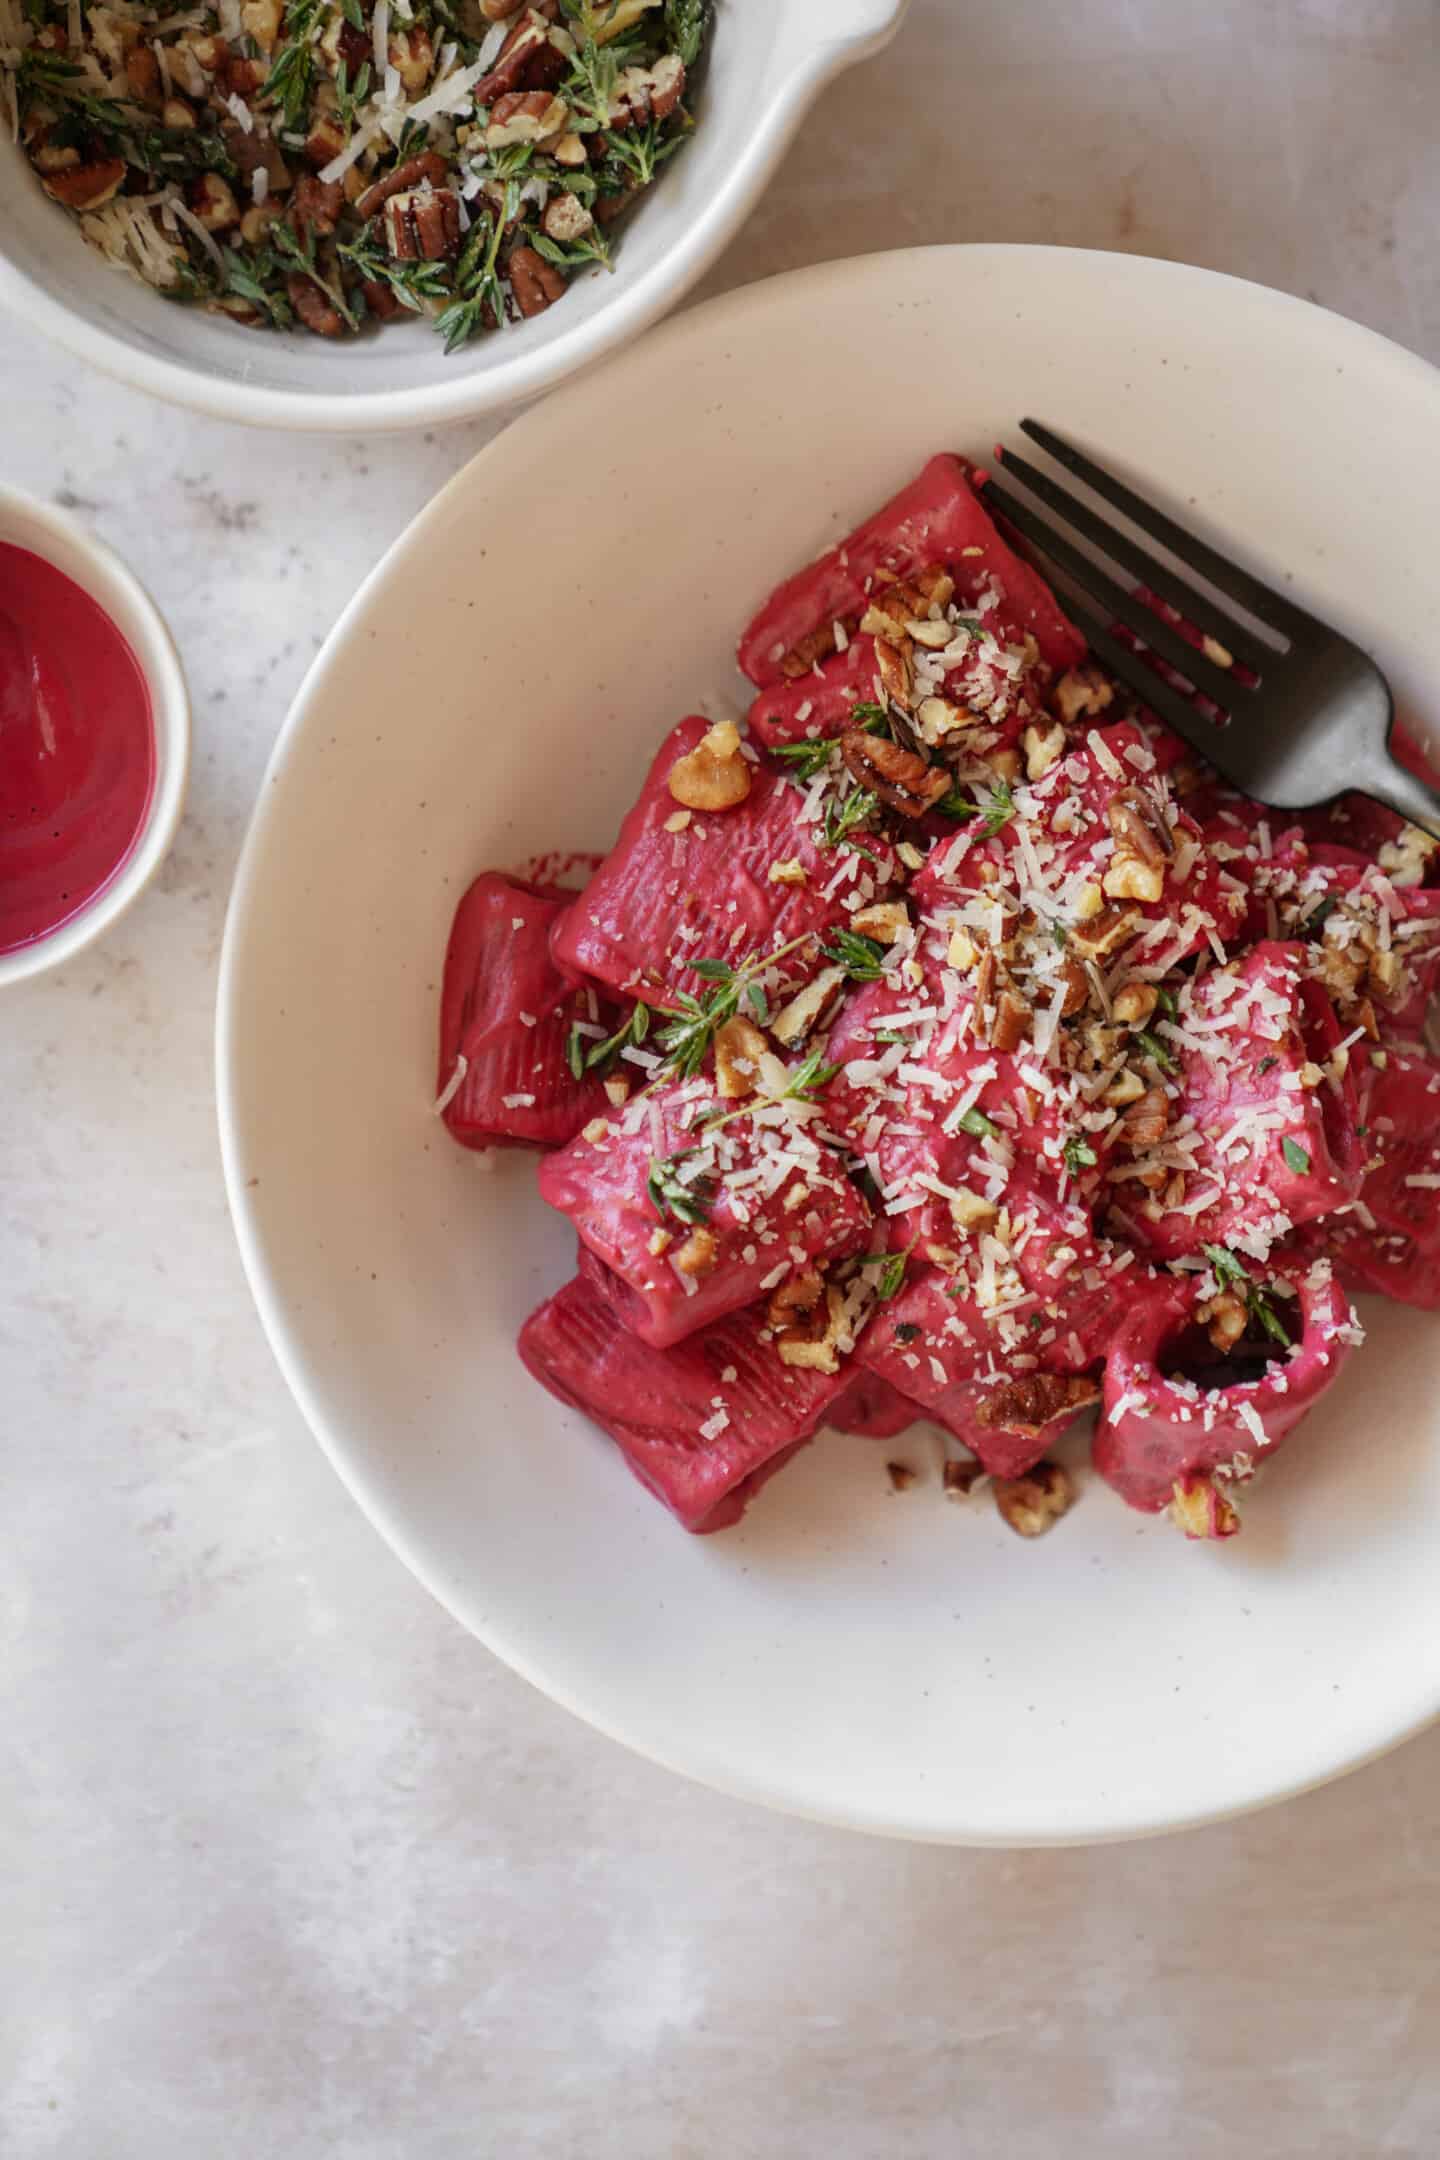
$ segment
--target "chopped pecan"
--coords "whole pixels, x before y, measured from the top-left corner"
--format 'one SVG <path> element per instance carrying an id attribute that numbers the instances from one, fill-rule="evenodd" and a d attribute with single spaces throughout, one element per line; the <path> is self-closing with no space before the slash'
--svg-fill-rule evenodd
<path id="1" fill-rule="evenodd" d="M 776 1014 L 770 1024 L 775 1039 L 788 1049 L 797 1046 L 822 1021 L 847 982 L 844 968 L 832 967 L 824 969 Z"/>
<path id="2" fill-rule="evenodd" d="M 124 182 L 127 169 L 124 157 L 91 159 L 42 176 L 46 192 L 66 207 L 77 212 L 92 211 L 113 198 Z"/>
<path id="3" fill-rule="evenodd" d="M 366 188 L 355 204 L 356 213 L 364 220 L 373 216 L 390 197 L 417 188 L 427 181 L 438 188 L 444 180 L 448 169 L 446 159 L 436 151 L 424 151 L 409 158 Z"/>
<path id="4" fill-rule="evenodd" d="M 675 111 L 684 93 L 686 78 L 684 63 L 679 54 L 671 52 L 664 55 L 650 68 L 628 67 L 620 74 L 606 114 L 607 126 L 614 131 L 621 131 L 665 120 Z"/>
<path id="5" fill-rule="evenodd" d="M 1073 727 L 1083 717 L 1095 718 L 1110 706 L 1114 696 L 1113 686 L 1094 662 L 1086 662 L 1067 671 L 1054 687 L 1052 703 L 1065 727 Z"/>
<path id="6" fill-rule="evenodd" d="M 673 1265 L 682 1274 L 693 1279 L 697 1279 L 712 1272 L 718 1263 L 718 1243 L 714 1232 L 702 1225 L 693 1229 L 673 1256 Z"/>
<path id="7" fill-rule="evenodd" d="M 1060 972 L 1066 986 L 1065 998 L 1061 1010 L 1062 1018 L 1072 1017 L 1084 1009 L 1090 996 L 1090 979 L 1083 964 L 1075 957 L 1067 957 Z"/>
<path id="8" fill-rule="evenodd" d="M 644 191 L 639 185 L 628 187 L 618 192 L 598 194 L 593 203 L 593 214 L 598 224 L 605 228 L 616 222 Z"/>
<path id="9" fill-rule="evenodd" d="M 592 214 L 579 197 L 562 190 L 551 196 L 542 215 L 542 226 L 546 236 L 562 245 L 569 245 L 585 237 L 593 228 L 594 222 Z"/>
<path id="10" fill-rule="evenodd" d="M 478 0 L 479 10 L 482 16 L 489 22 L 493 23 L 507 19 L 518 11 L 524 0 Z"/>
<path id="11" fill-rule="evenodd" d="M 922 756 L 858 729 L 847 731 L 840 740 L 844 762 L 858 785 L 873 792 L 881 801 L 907 818 L 920 818 L 950 791 L 950 779 L 944 768 L 929 765 Z"/>
<path id="12" fill-rule="evenodd" d="M 758 1081 L 761 1060 L 766 1056 L 769 1047 L 764 1035 L 756 1024 L 744 1016 L 736 1015 L 722 1025 L 715 1035 L 715 1061 L 717 1092 L 725 1100 L 742 1100 L 754 1092 Z"/>
<path id="13" fill-rule="evenodd" d="M 401 261 L 438 261 L 457 249 L 461 235 L 459 198 L 452 189 L 446 188 L 392 195 L 384 209 L 387 242 L 392 256 Z"/>
<path id="14" fill-rule="evenodd" d="M 434 63 L 435 49 L 429 29 L 416 21 L 397 29 L 393 19 L 387 48 L 390 64 L 394 66 L 409 97 L 414 98 L 424 89 Z"/>
<path id="15" fill-rule="evenodd" d="M 384 280 L 368 279 L 362 281 L 361 288 L 369 312 L 378 321 L 391 321 L 405 311 L 390 284 Z"/>
<path id="16" fill-rule="evenodd" d="M 1195 1317 L 1198 1324 L 1206 1325 L 1211 1344 L 1222 1353 L 1228 1352 L 1244 1337 L 1248 1323 L 1248 1313 L 1244 1302 L 1231 1291 L 1222 1291 L 1196 1308 Z"/>
<path id="17" fill-rule="evenodd" d="M 687 809 L 718 813 L 734 807 L 749 796 L 751 785 L 749 766 L 741 751 L 739 733 L 733 722 L 722 722 L 709 729 L 692 751 L 676 760 L 667 778 L 669 795 Z M 512 273 L 517 256 L 532 252 L 521 249 L 512 258 Z"/>
<path id="18" fill-rule="evenodd" d="M 1119 849 L 1148 864 L 1160 864 L 1174 854 L 1174 840 L 1169 826 L 1159 808 L 1145 792 L 1137 787 L 1129 787 L 1110 799 L 1106 809 L 1107 821 Z"/>
<path id="19" fill-rule="evenodd" d="M 313 114 L 304 145 L 304 155 L 307 163 L 318 172 L 345 149 L 346 138 L 335 110 L 318 110 Z"/>
<path id="20" fill-rule="evenodd" d="M 1132 978 L 1117 991 L 1112 1002 L 1112 1017 L 1125 1026 L 1144 1027 L 1152 1016 L 1158 1003 L 1159 992 L 1155 984 Z"/>
<path id="21" fill-rule="evenodd" d="M 993 1487 L 997 1509 L 1008 1526 L 1020 1536 L 1031 1539 L 1044 1535 L 1072 1507 L 1075 1495 L 1072 1482 L 1064 1469 L 1054 1462 L 1044 1461 L 1037 1464 L 1023 1477 L 1013 1480 L 995 1480 Z"/>
<path id="22" fill-rule="evenodd" d="M 373 38 L 369 30 L 359 29 L 341 19 L 337 25 L 335 35 L 336 59 L 345 63 L 351 83 L 367 63 L 373 67 Z"/>
<path id="23" fill-rule="evenodd" d="M 137 100 L 147 101 L 156 96 L 160 86 L 159 64 L 152 46 L 142 42 L 131 48 L 125 59 L 125 74 L 128 87 Z"/>
<path id="24" fill-rule="evenodd" d="M 530 6 L 512 27 L 498 55 L 495 67 L 475 85 L 474 98 L 476 105 L 492 105 L 499 97 L 520 90 L 552 87 L 566 71 L 567 56 L 550 42 L 550 27 L 558 12 L 558 0 L 544 0 L 543 7 Z"/>
<path id="25" fill-rule="evenodd" d="M 825 1285 L 817 1269 L 808 1269 L 789 1278 L 773 1291 L 768 1302 L 766 1316 L 767 1325 L 777 1333 L 798 1327 L 809 1327 L 823 1307 Z"/>
<path id="26" fill-rule="evenodd" d="M 1033 1009 L 1013 987 L 1005 987 L 1001 992 L 997 1001 L 989 1038 L 991 1047 L 1003 1054 L 1013 1052 L 1029 1036 L 1033 1020 Z"/>
<path id="27" fill-rule="evenodd" d="M 1028 1436 L 1039 1436 L 1050 1424 L 1068 1419 L 1099 1398 L 1099 1386 L 1091 1379 L 1036 1372 L 1015 1378 L 985 1395 L 976 1413 L 978 1423 L 987 1428 L 1009 1431 Z"/>
<path id="28" fill-rule="evenodd" d="M 511 93 L 496 99 L 485 132 L 486 147 L 492 151 L 519 143 L 535 143 L 564 132 L 569 120 L 569 110 L 564 101 L 545 89 Z"/>
<path id="29" fill-rule="evenodd" d="M 509 258 L 508 269 L 511 288 L 521 315 L 530 318 L 544 311 L 564 294 L 567 284 L 562 273 L 529 246 L 515 248 Z M 748 792 L 748 776 L 744 792 Z"/>
<path id="30" fill-rule="evenodd" d="M 809 633 L 785 654 L 779 663 L 782 675 L 789 680 L 797 679 L 836 650 L 833 625 L 827 624 Z"/>
<path id="31" fill-rule="evenodd" d="M 1079 951 L 1089 957 L 1098 958 L 1113 953 L 1142 927 L 1141 919 L 1133 908 L 1119 907 L 1102 907 L 1101 911 L 1078 924 L 1071 930 L 1070 936 Z"/>
<path id="32" fill-rule="evenodd" d="M 1063 727 L 1057 723 L 1048 727 L 1032 725 L 1023 730 L 1021 745 L 1025 753 L 1027 778 L 1033 782 L 1041 778 L 1065 751 L 1066 739 Z"/>
<path id="33" fill-rule="evenodd" d="M 969 1495 L 978 1481 L 985 1475 L 981 1464 L 974 1460 L 966 1461 L 947 1459 L 943 1465 L 942 1476 L 943 1488 L 947 1499 L 959 1499 Z"/>
<path id="34" fill-rule="evenodd" d="M 917 1473 L 911 1465 L 892 1459 L 886 1463 L 887 1474 L 892 1490 L 898 1492 L 908 1490 L 916 1481 Z"/>
<path id="35" fill-rule="evenodd" d="M 908 713 L 914 699 L 914 679 L 913 662 L 908 644 L 903 647 L 884 640 L 877 640 L 875 647 L 876 671 L 886 700 Z"/>
<path id="36" fill-rule="evenodd" d="M 345 199 L 340 182 L 326 183 L 313 174 L 305 174 L 296 182 L 292 199 L 292 214 L 297 225 L 322 237 L 333 235 Z"/>
<path id="37" fill-rule="evenodd" d="M 291 174 L 278 143 L 273 136 L 257 127 L 247 131 L 235 124 L 222 127 L 222 136 L 228 153 L 235 165 L 245 192 L 250 193 L 255 172 L 264 170 L 267 181 L 267 200 L 288 191 L 291 186 Z"/>
<path id="38" fill-rule="evenodd" d="M 1168 1128 L 1169 1106 L 1165 1090 L 1160 1086 L 1149 1086 L 1126 1112 L 1122 1121 L 1124 1142 L 1136 1153 L 1144 1153 L 1162 1142 Z"/>
<path id="39" fill-rule="evenodd" d="M 1172 1518 L 1189 1540 L 1205 1540 L 1227 1538 L 1236 1534 L 1241 1526 L 1237 1511 L 1211 1478 L 1203 1475 L 1193 1475 L 1174 1482 L 1170 1511 Z"/>
<path id="40" fill-rule="evenodd" d="M 210 233 L 226 231 L 240 223 L 240 210 L 235 194 L 227 181 L 217 174 L 207 172 L 198 175 L 186 192 L 189 206 L 200 224 Z"/>
<path id="41" fill-rule="evenodd" d="M 343 335 L 346 327 L 342 317 L 323 292 L 306 276 L 296 273 L 287 278 L 286 289 L 291 305 L 300 321 L 316 335 L 332 338 Z"/>

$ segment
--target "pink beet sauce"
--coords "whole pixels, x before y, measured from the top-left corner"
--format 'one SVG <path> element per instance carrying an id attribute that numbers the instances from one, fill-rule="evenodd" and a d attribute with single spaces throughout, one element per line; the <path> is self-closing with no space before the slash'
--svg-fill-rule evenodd
<path id="1" fill-rule="evenodd" d="M 155 743 L 148 686 L 129 644 L 101 608 L 63 573 L 27 549 L 0 542 L 0 953 L 31 944 L 76 916 L 103 890 L 130 854 L 147 813 L 155 777 Z"/>

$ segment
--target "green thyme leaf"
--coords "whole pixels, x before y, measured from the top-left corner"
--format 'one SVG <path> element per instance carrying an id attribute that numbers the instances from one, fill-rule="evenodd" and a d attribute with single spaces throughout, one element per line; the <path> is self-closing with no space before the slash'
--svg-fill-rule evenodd
<path id="1" fill-rule="evenodd" d="M 977 1108 L 972 1107 L 959 1119 L 959 1128 L 974 1138 L 999 1138 L 999 1128 Z"/>
<path id="2" fill-rule="evenodd" d="M 701 1151 L 692 1148 L 681 1150 L 666 1158 L 652 1159 L 647 1180 L 647 1192 L 659 1216 L 667 1215 L 693 1225 L 707 1220 L 713 1206 L 717 1188 L 713 1178 L 702 1176 L 683 1177 L 680 1167 Z"/>
<path id="3" fill-rule="evenodd" d="M 1282 1156 L 1288 1168 L 1297 1174 L 1302 1175 L 1308 1174 L 1311 1168 L 1311 1158 L 1307 1150 L 1292 1138 L 1287 1135 L 1282 1142 Z"/>
<path id="4" fill-rule="evenodd" d="M 842 969 L 850 980 L 860 982 L 881 980 L 884 975 L 885 948 L 877 941 L 867 936 L 847 930 L 841 930 L 823 950 L 823 957 Z"/>

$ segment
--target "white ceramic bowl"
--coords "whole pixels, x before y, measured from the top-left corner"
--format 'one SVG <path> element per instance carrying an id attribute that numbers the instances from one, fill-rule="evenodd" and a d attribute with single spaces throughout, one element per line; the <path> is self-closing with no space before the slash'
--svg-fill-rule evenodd
<path id="1" fill-rule="evenodd" d="M 1014 1844 L 1116 1837 L 1198 1821 L 1295 1791 L 1390 1744 L 1440 1707 L 1440 1586 L 1429 1500 L 1440 1477 L 1440 1322 L 1377 1307 L 1372 1340 L 1254 1494 L 1240 1539 L 1200 1548 L 1088 1481 L 1075 1511 L 1040 1545 L 1018 1542 L 988 1504 L 943 1505 L 936 1476 L 895 1497 L 875 1443 L 826 1436 L 785 1469 L 735 1532 L 690 1539 L 629 1476 L 608 1440 L 529 1381 L 512 1348 L 523 1315 L 574 1270 L 573 1234 L 538 1201 L 526 1157 L 477 1164 L 431 1116 L 437 983 L 453 904 L 473 872 L 543 850 L 607 846 L 663 731 L 700 696 L 735 693 L 734 635 L 765 590 L 946 445 L 982 453 L 1028 410 L 1095 446 L 1377 652 L 1412 718 L 1440 710 L 1440 640 L 1428 507 L 1440 497 L 1440 376 L 1371 334 L 1299 301 L 1179 265 L 1059 250 L 977 246 L 830 265 L 709 304 L 519 421 L 446 488 L 363 587 L 312 668 L 279 744 L 237 878 L 218 1010 L 220 1115 L 231 1203 L 260 1312 L 290 1384 L 331 1458 L 383 1533 L 454 1613 L 529 1678 L 612 1735 L 728 1791 L 844 1824 L 935 1839 Z M 535 615 L 535 565 L 573 563 L 576 532 L 606 539 Z M 644 460 L 607 423 L 617 409 L 647 414 Z"/>
<path id="2" fill-rule="evenodd" d="M 189 699 L 180 660 L 168 629 L 153 601 L 121 560 L 70 514 L 14 490 L 0 488 L 0 541 L 24 548 L 50 562 L 98 604 L 129 643 L 149 689 L 155 741 L 155 779 L 144 821 L 130 851 L 113 877 L 77 915 L 34 943 L 0 955 L 0 989 L 62 964 L 106 932 L 143 891 L 168 853 L 183 810 L 190 751 Z"/>
<path id="3" fill-rule="evenodd" d="M 332 345 L 306 333 L 272 334 L 246 330 L 200 310 L 170 304 L 86 247 L 77 226 L 43 195 L 17 146 L 0 138 L 0 301 L 75 352 L 136 387 L 225 419 L 282 427 L 351 432 L 433 426 L 522 402 L 629 341 L 675 304 L 720 253 L 756 204 L 811 103 L 833 75 L 881 48 L 898 28 L 909 0 L 720 0 L 696 136 L 626 226 L 613 273 L 582 276 L 556 308 L 447 357 L 428 325 L 404 321 L 353 344 Z"/>

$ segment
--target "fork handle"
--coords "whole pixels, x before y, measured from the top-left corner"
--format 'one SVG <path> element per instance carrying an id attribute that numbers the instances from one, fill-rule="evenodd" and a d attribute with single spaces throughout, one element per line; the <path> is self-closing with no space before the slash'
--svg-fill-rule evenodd
<path id="1" fill-rule="evenodd" d="M 1382 765 L 1370 769 L 1359 783 L 1361 791 L 1440 841 L 1440 793 L 1392 758 L 1387 757 Z"/>

